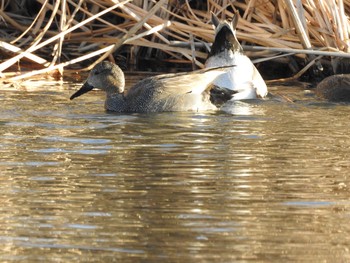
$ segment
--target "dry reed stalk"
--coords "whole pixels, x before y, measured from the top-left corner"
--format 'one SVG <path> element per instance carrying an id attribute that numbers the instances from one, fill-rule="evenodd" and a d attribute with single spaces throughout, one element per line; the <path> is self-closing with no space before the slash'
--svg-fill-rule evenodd
<path id="1" fill-rule="evenodd" d="M 12 26 L 16 29 L 20 31 L 25 31 L 26 29 L 26 27 L 18 23 L 18 22 L 13 19 L 2 10 L 0 10 L 0 15 L 4 21 Z"/>
<path id="2" fill-rule="evenodd" d="M 0 73 L 24 57 L 32 59 L 36 56 L 42 57 L 42 62 L 36 61 L 49 71 L 59 65 L 65 66 L 88 59 L 97 54 L 101 56 L 98 61 L 110 56 L 118 48 L 124 44 L 131 45 L 134 50 L 141 48 L 146 51 L 147 56 L 151 56 L 153 49 L 161 50 L 157 55 L 163 52 L 166 56 L 165 60 L 176 60 L 183 61 L 184 58 L 202 68 L 206 53 L 195 49 L 198 43 L 211 43 L 214 37 L 213 30 L 210 20 L 210 10 L 222 18 L 230 19 L 237 10 L 242 13 L 237 30 L 238 39 L 245 43 L 284 50 L 298 50 L 326 48 L 329 50 L 334 49 L 347 52 L 350 44 L 349 37 L 350 23 L 346 14 L 350 11 L 350 0 L 297 0 L 296 4 L 291 0 L 247 0 L 243 1 L 221 0 L 207 0 L 205 5 L 198 1 L 196 8 L 191 1 L 167 0 L 158 1 L 148 0 L 131 0 L 127 1 L 113 0 L 63 0 L 53 1 L 51 5 L 48 0 L 35 0 L 42 5 L 37 15 L 27 27 L 19 20 L 14 20 L 12 14 L 0 9 L 0 14 L 9 25 L 19 32 L 18 36 L 11 41 L 12 47 L 6 46 L 6 50 L 16 53 L 13 57 L 0 64 Z M 40 55 L 33 54 L 40 49 L 48 53 L 54 51 L 54 55 L 51 59 L 52 66 L 48 67 L 45 59 Z M 169 45 L 173 41 L 188 42 L 188 46 L 179 48 Z M 291 52 L 301 57 L 312 53 L 300 52 Z M 116 22 L 108 20 L 113 16 L 120 18 Z M 67 61 L 59 62 L 64 55 Z M 338 53 L 342 56 L 347 56 L 347 53 Z M 109 17 L 100 17 L 106 13 Z M 68 44 L 74 52 L 69 51 Z"/>
<path id="3" fill-rule="evenodd" d="M 96 61 L 91 65 L 90 65 L 89 69 L 90 69 L 97 63 L 104 60 L 106 58 L 113 52 L 117 49 L 122 45 L 134 34 L 143 26 L 146 25 L 146 21 L 157 11 L 161 8 L 160 7 L 168 0 L 160 0 L 157 4 L 153 6 L 151 10 L 136 24 L 119 40 L 118 40 L 116 44 L 114 44 L 112 49 L 108 51 L 104 54 Z M 151 27 L 150 26 L 146 26 L 146 28 L 151 29 Z M 114 0 L 118 2 L 120 1 L 116 0 Z M 121 7 L 123 8 L 123 4 Z"/>
<path id="4" fill-rule="evenodd" d="M 41 15 L 44 11 L 46 7 L 46 5 L 48 1 L 49 0 L 45 0 L 45 2 L 42 6 L 38 14 L 33 21 L 29 27 L 20 34 L 20 36 L 18 36 L 15 40 L 11 41 L 11 44 L 15 44 L 17 42 L 29 32 L 33 27 L 36 23 L 39 18 L 43 16 Z M 34 31 L 33 33 L 35 33 Z"/>
<path id="5" fill-rule="evenodd" d="M 116 4 L 111 7 L 106 9 L 95 15 L 72 27 L 65 31 L 58 34 L 39 44 L 32 46 L 30 46 L 27 50 L 8 60 L 7 61 L 0 64 L 0 72 L 1 72 L 15 63 L 20 59 L 27 55 L 28 54 L 43 47 L 52 42 L 58 39 L 64 35 L 69 33 L 80 27 L 82 25 L 86 24 L 91 21 L 95 19 L 95 17 L 101 16 L 106 13 L 107 13 L 111 10 L 114 9 L 123 4 L 130 1 L 131 0 L 126 0 L 124 1 Z"/>
<path id="6" fill-rule="evenodd" d="M 11 44 L 7 43 L 3 41 L 0 41 L 0 48 L 2 48 L 14 53 L 21 53 L 24 51 L 19 48 Z M 50 63 L 46 60 L 34 54 L 26 54 L 25 57 L 35 62 L 44 66 L 48 66 L 49 64 Z"/>
<path id="7" fill-rule="evenodd" d="M 47 69 L 42 70 L 34 71 L 30 73 L 27 73 L 22 76 L 18 76 L 11 79 L 9 80 L 13 81 L 32 76 L 36 74 L 41 74 L 45 73 L 49 71 L 55 70 L 68 65 L 79 62 L 85 59 L 104 53 L 102 57 L 94 63 L 97 63 L 100 59 L 109 55 L 113 50 L 114 49 L 124 43 L 131 42 L 148 34 L 149 32 L 145 33 L 141 33 L 140 35 L 129 38 L 129 35 L 131 35 L 138 30 L 138 28 L 142 26 L 143 25 L 143 21 L 148 19 L 147 15 L 137 24 L 117 43 L 109 46 L 96 52 L 92 52 L 92 53 L 74 60 L 54 66 L 50 67 Z M 161 1 L 156 5 L 154 6 L 153 10 L 150 11 L 149 16 L 151 16 L 159 7 L 162 3 Z M 157 27 L 159 28 L 151 28 L 150 32 L 154 32 L 161 29 L 161 27 Z M 152 46 L 152 43 L 148 43 L 147 46 Z M 185 53 L 183 54 L 189 57 L 189 55 Z M 91 65 L 88 69 L 90 69 Z M 175 50 L 177 49 L 172 49 Z"/>
<path id="8" fill-rule="evenodd" d="M 31 77 L 35 75 L 44 74 L 72 64 L 80 62 L 95 56 L 97 56 L 106 52 L 113 48 L 113 45 L 111 45 L 91 53 L 66 62 L 61 63 L 57 65 L 52 65 L 46 68 L 40 70 L 28 72 L 18 76 L 12 77 L 8 80 L 14 82 L 20 80 Z"/>
<path id="9" fill-rule="evenodd" d="M 56 64 L 57 61 L 60 62 L 60 60 L 62 53 L 63 43 L 65 35 L 62 35 L 58 40 L 54 48 L 54 52 L 55 54 L 51 63 L 52 65 Z M 67 13 L 66 6 L 66 2 L 65 0 L 61 0 L 61 13 L 59 25 L 59 30 L 60 32 L 64 32 L 66 29 L 67 16 L 66 11 Z M 61 66 L 59 69 L 58 67 L 59 73 L 62 77 L 63 72 L 63 68 Z"/>
<path id="10" fill-rule="evenodd" d="M 296 74 L 288 78 L 284 78 L 280 79 L 270 80 L 268 83 L 270 84 L 280 82 L 285 82 L 297 80 L 299 78 L 309 69 L 318 62 L 316 61 L 318 60 L 323 56 L 319 56 L 312 59 L 312 60 L 308 62 L 309 63 Z"/>
<path id="11" fill-rule="evenodd" d="M 146 12 L 146 10 L 137 8 L 137 6 L 134 6 L 130 4 L 123 7 L 122 8 L 126 13 L 130 15 L 130 18 L 132 18 L 136 20 L 139 24 L 142 21 L 144 21 L 143 24 L 144 27 L 149 30 L 152 28 L 150 25 L 145 22 L 151 16 L 149 12 Z M 152 13 L 152 15 L 161 8 L 161 7 L 165 2 L 167 0 L 162 1 L 162 0 L 155 5 L 157 6 Z M 156 34 L 160 39 L 166 43 L 168 43 L 168 40 L 160 34 L 156 33 Z M 143 14 L 139 15 L 138 12 L 132 10 L 128 7 L 134 7 L 135 10 L 144 11 Z M 143 18 L 147 17 L 147 19 L 145 19 Z M 152 10 L 154 8 L 153 6 Z"/>
<path id="12" fill-rule="evenodd" d="M 60 1 L 55 1 L 55 6 L 54 4 L 53 9 L 51 15 L 46 23 L 42 29 L 43 30 L 39 30 L 41 27 L 43 23 L 44 19 L 39 19 L 37 20 L 41 22 L 39 23 L 38 23 L 35 29 L 35 32 L 40 32 L 37 37 L 33 40 L 31 44 L 31 48 L 35 48 L 35 47 L 42 39 L 50 27 L 53 22 L 58 11 L 59 11 Z"/>

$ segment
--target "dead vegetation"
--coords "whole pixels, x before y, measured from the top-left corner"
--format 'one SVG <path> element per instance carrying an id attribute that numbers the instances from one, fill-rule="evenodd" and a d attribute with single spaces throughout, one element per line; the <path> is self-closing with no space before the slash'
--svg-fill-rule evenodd
<path id="1" fill-rule="evenodd" d="M 278 59 L 290 67 L 292 73 L 298 76 L 306 70 L 303 66 L 312 67 L 321 58 L 340 57 L 349 58 L 349 21 L 350 1 L 344 0 L 323 1 L 319 0 L 247 0 L 243 1 L 215 0 L 200 1 L 190 0 L 58 0 L 54 1 L 44 0 L 2 0 L 0 8 L 0 77 L 12 80 L 17 80 L 45 73 L 60 75 L 65 71 L 92 67 L 91 63 L 105 59 L 116 60 L 120 63 L 122 58 L 129 69 L 133 67 L 138 68 L 157 70 L 165 64 L 172 65 L 185 65 L 195 68 L 202 67 L 215 34 L 210 21 L 210 12 L 213 12 L 223 19 L 230 19 L 236 9 L 241 16 L 238 24 L 237 33 L 238 38 L 243 44 L 248 55 L 253 59 Z M 334 69 L 338 66 L 332 63 Z"/>

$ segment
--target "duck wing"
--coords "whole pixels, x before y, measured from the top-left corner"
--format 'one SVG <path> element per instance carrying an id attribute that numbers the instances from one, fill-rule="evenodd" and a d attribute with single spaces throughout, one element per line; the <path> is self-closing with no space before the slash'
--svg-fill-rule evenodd
<path id="1" fill-rule="evenodd" d="M 212 69 L 207 69 L 195 71 L 188 73 L 165 74 L 147 78 L 139 82 L 130 89 L 126 96 L 132 111 L 140 105 L 147 111 L 163 111 L 186 110 L 193 109 L 203 102 L 208 103 L 213 107 L 209 100 L 209 93 L 214 79 L 225 72 L 225 68 Z"/>

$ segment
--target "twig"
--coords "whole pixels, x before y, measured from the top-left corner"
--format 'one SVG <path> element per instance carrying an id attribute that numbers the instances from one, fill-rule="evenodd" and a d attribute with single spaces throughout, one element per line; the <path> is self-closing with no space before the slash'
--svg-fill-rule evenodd
<path id="1" fill-rule="evenodd" d="M 15 63 L 20 59 L 27 55 L 27 54 L 31 53 L 36 50 L 41 48 L 50 43 L 58 39 L 64 35 L 69 33 L 73 31 L 81 26 L 86 24 L 93 20 L 97 17 L 101 16 L 106 13 L 132 0 L 126 0 L 124 1 L 116 4 L 106 9 L 91 17 L 72 27 L 67 30 L 56 35 L 38 45 L 29 47 L 27 50 L 20 54 L 0 64 L 0 72 L 1 72 Z"/>

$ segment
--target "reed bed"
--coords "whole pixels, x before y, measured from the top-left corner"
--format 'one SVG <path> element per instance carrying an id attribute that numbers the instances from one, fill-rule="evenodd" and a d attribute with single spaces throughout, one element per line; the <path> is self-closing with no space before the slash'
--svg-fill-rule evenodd
<path id="1" fill-rule="evenodd" d="M 129 69 L 134 65 L 143 65 L 141 61 L 147 61 L 155 67 L 161 67 L 162 62 L 169 62 L 173 65 L 189 65 L 193 68 L 202 68 L 214 36 L 214 31 L 210 21 L 210 11 L 224 19 L 231 19 L 234 12 L 238 11 L 241 17 L 237 28 L 237 37 L 243 44 L 249 56 L 260 61 L 279 57 L 283 54 L 300 58 L 307 65 L 310 61 L 314 63 L 321 57 L 335 56 L 348 58 L 350 45 L 349 34 L 350 27 L 348 15 L 350 11 L 350 0 L 333 0 L 329 1 L 317 0 L 245 0 L 240 1 L 220 0 L 194 1 L 184 0 L 52 0 L 2 0 L 0 8 L 0 78 L 14 81 L 40 74 L 62 75 L 64 71 L 70 71 L 84 68 L 88 70 L 96 63 L 107 58 L 118 61 L 122 58 Z M 165 69 L 155 68 L 161 71 Z"/>

